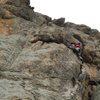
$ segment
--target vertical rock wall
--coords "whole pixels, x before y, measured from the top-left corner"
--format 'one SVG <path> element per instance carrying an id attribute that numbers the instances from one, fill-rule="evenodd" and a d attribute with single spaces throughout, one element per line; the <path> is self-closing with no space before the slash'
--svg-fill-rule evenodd
<path id="1" fill-rule="evenodd" d="M 77 25 L 73 23 L 68 23 L 70 22 L 65 23 L 63 18 L 52 20 L 50 17 L 34 12 L 32 7 L 30 7 L 30 0 L 0 0 L 0 100 L 99 100 L 99 88 L 100 80 L 99 76 L 100 62 L 100 33 L 96 30 L 89 27 L 85 25 Z M 77 55 L 70 49 L 64 44 L 64 38 L 69 39 L 65 33 L 69 31 L 73 33 L 72 38 L 76 39 L 82 43 L 82 55 L 83 61 L 81 61 Z"/>

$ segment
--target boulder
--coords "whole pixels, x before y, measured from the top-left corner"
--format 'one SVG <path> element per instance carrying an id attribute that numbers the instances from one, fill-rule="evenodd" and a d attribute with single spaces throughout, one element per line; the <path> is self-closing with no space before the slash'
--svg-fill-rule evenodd
<path id="1" fill-rule="evenodd" d="M 27 20 L 28 20 L 32 21 L 33 19 L 34 13 L 32 9 L 31 9 L 27 6 L 21 5 L 23 6 L 18 7 L 11 5 L 6 4 L 1 6 L 3 7 L 3 8 L 9 11 L 14 15 L 18 17 L 21 17 Z"/>
<path id="2" fill-rule="evenodd" d="M 90 27 L 83 24 L 78 25 L 74 23 L 70 22 L 66 22 L 64 25 L 65 28 L 70 31 L 71 27 L 73 29 L 75 29 L 84 33 L 92 36 L 96 35 L 99 31 L 96 29 L 91 29 Z"/>
<path id="3" fill-rule="evenodd" d="M 57 19 L 55 19 L 54 18 L 53 23 L 59 26 L 63 27 L 65 22 L 65 18 L 61 18 Z"/>
<path id="4" fill-rule="evenodd" d="M 89 35 L 93 35 L 99 32 L 99 31 L 95 29 L 91 29 L 89 26 L 83 25 L 78 25 L 77 24 L 76 29 L 81 31 Z"/>
<path id="5" fill-rule="evenodd" d="M 2 2 L 0 2 L 2 5 L 1 6 L 5 9 L 11 12 L 13 15 L 24 18 L 24 19 L 32 21 L 33 19 L 34 14 L 33 10 L 30 6 L 30 1 L 28 0 L 15 0 L 17 1 L 13 0 L 8 0 L 4 1 L 3 5 Z"/>

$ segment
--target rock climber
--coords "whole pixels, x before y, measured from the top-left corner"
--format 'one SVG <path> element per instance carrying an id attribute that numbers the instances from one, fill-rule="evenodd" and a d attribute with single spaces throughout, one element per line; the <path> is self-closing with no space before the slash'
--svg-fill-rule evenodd
<path id="1" fill-rule="evenodd" d="M 69 48 L 73 49 L 74 52 L 79 53 L 80 53 L 81 46 L 79 42 L 77 43 L 76 41 L 72 41 L 70 44 L 70 47 Z"/>
<path id="2" fill-rule="evenodd" d="M 81 53 L 81 49 L 82 47 L 81 42 L 74 38 L 72 33 L 70 32 L 68 32 L 64 41 L 65 45 L 69 48 L 73 50 L 74 54 L 75 52 L 76 54 L 79 58 L 80 59 L 82 60 Z M 69 35 L 69 33 L 70 33 L 70 34 Z"/>

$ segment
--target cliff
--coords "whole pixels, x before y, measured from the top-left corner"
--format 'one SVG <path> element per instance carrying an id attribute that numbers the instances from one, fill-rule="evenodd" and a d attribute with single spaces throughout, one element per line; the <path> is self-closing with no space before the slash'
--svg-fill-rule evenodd
<path id="1" fill-rule="evenodd" d="M 92 29 L 88 26 L 84 25 L 77 25 L 73 23 L 69 22 L 65 22 L 65 18 L 56 19 L 52 20 L 49 16 L 38 13 L 34 11 L 34 7 L 30 6 L 30 0 L 0 0 L 0 100 L 99 100 L 100 96 L 100 34 L 98 30 Z M 66 36 L 66 32 L 70 31 L 74 33 L 73 38 L 79 40 L 82 44 L 82 51 L 81 55 L 83 59 L 82 62 L 75 53 L 65 45 L 64 40 Z"/>

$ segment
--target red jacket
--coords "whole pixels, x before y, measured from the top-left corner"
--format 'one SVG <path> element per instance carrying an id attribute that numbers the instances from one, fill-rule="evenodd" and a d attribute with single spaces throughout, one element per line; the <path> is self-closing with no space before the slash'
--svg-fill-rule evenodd
<path id="1" fill-rule="evenodd" d="M 75 41 L 71 42 L 71 45 L 74 45 L 76 49 L 77 48 L 81 48 L 80 44 L 79 44 Z"/>
<path id="2" fill-rule="evenodd" d="M 74 47 L 78 48 L 82 47 L 78 44 Z"/>

